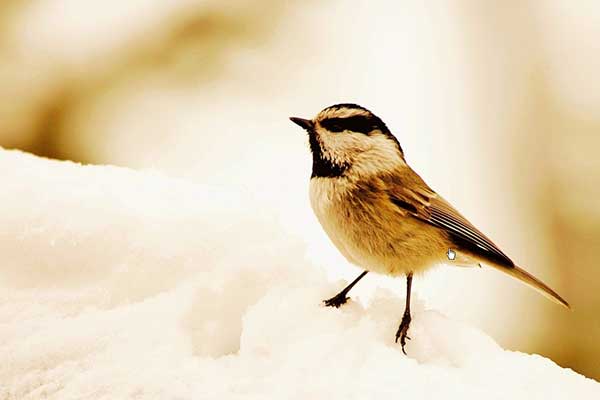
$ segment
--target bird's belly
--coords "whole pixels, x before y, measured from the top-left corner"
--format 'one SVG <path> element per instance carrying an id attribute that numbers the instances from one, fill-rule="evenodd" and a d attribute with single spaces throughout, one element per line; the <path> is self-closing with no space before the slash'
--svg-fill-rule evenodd
<path id="1" fill-rule="evenodd" d="M 429 226 L 411 218 L 405 218 L 391 208 L 387 201 L 380 199 L 367 199 L 360 201 L 348 199 L 349 193 L 345 193 L 333 183 L 311 182 L 311 205 L 321 225 L 333 243 L 348 261 L 370 271 L 391 275 L 402 275 L 412 272 L 418 273 L 442 261 L 444 252 L 441 240 L 437 240 L 437 232 L 429 230 Z"/>

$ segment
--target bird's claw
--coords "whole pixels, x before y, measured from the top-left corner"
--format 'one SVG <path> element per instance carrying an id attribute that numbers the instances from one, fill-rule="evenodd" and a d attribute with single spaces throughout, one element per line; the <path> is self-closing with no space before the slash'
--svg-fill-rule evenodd
<path id="1" fill-rule="evenodd" d="M 407 354 L 405 350 L 406 340 L 412 340 L 407 334 L 410 325 L 411 319 L 410 313 L 404 313 L 402 320 L 396 333 L 395 341 L 397 344 L 399 339 L 402 349 L 402 351 L 406 356 Z"/>
<path id="2" fill-rule="evenodd" d="M 339 294 L 329 299 L 322 301 L 326 305 L 325 306 L 338 308 L 349 300 L 349 298 L 345 296 L 345 293 L 339 293 Z"/>

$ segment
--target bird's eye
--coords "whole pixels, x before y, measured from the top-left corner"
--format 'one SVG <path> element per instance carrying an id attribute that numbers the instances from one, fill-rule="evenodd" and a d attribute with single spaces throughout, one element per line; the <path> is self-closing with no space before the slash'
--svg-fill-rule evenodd
<path id="1" fill-rule="evenodd" d="M 331 132 L 341 132 L 345 130 L 345 129 L 342 124 L 341 124 L 333 119 L 322 121 L 321 125 Z"/>
<path id="2" fill-rule="evenodd" d="M 367 134 L 376 129 L 378 129 L 374 119 L 367 116 L 360 115 L 344 118 L 329 118 L 322 121 L 320 125 L 331 132 L 341 132 L 345 130 Z"/>

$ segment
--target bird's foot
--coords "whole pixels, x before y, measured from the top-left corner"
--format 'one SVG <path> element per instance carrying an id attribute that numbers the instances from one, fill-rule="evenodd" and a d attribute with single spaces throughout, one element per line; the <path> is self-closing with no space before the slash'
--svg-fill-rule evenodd
<path id="1" fill-rule="evenodd" d="M 349 300 L 348 296 L 347 298 L 345 292 L 340 292 L 342 293 L 339 293 L 335 296 L 329 299 L 322 301 L 326 305 L 325 306 L 338 308 Z"/>
<path id="2" fill-rule="evenodd" d="M 406 356 L 407 354 L 405 350 L 406 340 L 410 340 L 412 339 L 406 335 L 410 326 L 411 318 L 410 312 L 405 312 L 403 316 L 402 320 L 396 333 L 395 340 L 397 344 L 399 339 L 402 349 L 402 351 Z"/>

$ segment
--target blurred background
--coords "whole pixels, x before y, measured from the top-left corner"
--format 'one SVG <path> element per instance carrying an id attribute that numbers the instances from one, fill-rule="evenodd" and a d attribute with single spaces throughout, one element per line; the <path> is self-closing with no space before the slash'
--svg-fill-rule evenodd
<path id="1" fill-rule="evenodd" d="M 597 199 L 600 194 L 600 82 L 600 2 L 450 0 L 441 2 L 399 1 L 153 0 L 3 0 L 0 4 L 0 147 L 20 149 L 51 158 L 156 170 L 175 177 L 238 188 L 276 210 L 288 231 L 308 242 L 308 258 L 325 268 L 333 279 L 353 279 L 359 271 L 347 264 L 329 243 L 309 209 L 307 189 L 311 161 L 304 133 L 288 121 L 289 116 L 311 117 L 324 107 L 337 102 L 355 102 L 367 107 L 383 118 L 402 143 L 408 160 L 421 175 L 520 264 L 552 286 L 573 304 L 574 312 L 566 312 L 529 289 L 493 271 L 440 268 L 415 281 L 414 289 L 427 306 L 480 327 L 508 349 L 540 353 L 587 376 L 600 379 L 600 212 Z M 382 286 L 403 293 L 404 281 L 372 276 L 358 287 L 353 295 L 367 299 L 373 288 Z"/>

